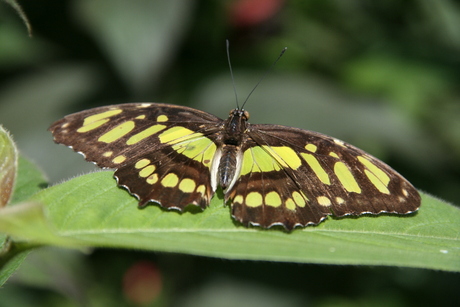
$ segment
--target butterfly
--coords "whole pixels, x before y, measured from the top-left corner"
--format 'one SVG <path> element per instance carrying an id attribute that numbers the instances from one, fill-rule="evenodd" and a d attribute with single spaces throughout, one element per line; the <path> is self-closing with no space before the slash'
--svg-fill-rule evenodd
<path id="1" fill-rule="evenodd" d="M 251 225 L 266 228 L 279 224 L 289 231 L 296 227 L 318 224 L 329 215 L 338 216 L 387 213 L 406 214 L 419 210 L 421 199 L 419 193 L 409 182 L 389 166 L 365 152 L 338 139 L 316 132 L 278 125 L 249 123 L 249 114 L 246 110 L 237 108 L 230 112 L 228 118 L 224 120 L 206 112 L 188 107 L 161 103 L 129 103 L 95 108 L 68 115 L 54 123 L 49 129 L 54 136 L 55 142 L 63 144 L 84 155 L 86 160 L 96 163 L 99 167 L 115 169 L 114 176 L 120 186 L 125 188 L 138 199 L 140 208 L 151 202 L 159 203 L 162 208 L 182 210 L 190 204 L 206 209 L 217 188 L 221 187 L 225 196 L 225 201 L 231 205 L 231 214 L 235 220 L 247 226 Z"/>
<path id="2" fill-rule="evenodd" d="M 420 195 L 408 181 L 387 165 L 361 150 L 338 139 L 315 132 L 286 126 L 249 123 L 249 112 L 238 108 L 231 111 L 228 118 L 223 120 L 211 114 L 185 106 L 156 103 L 128 103 L 100 107 L 68 115 L 52 124 L 50 128 L 56 143 L 61 143 L 84 155 L 86 160 L 96 163 L 99 167 L 116 169 L 114 176 L 118 183 L 138 199 L 140 208 L 151 202 L 156 202 L 164 208 L 182 210 L 191 203 L 205 209 L 219 186 L 224 190 L 225 201 L 230 203 L 233 218 L 246 226 L 251 225 L 267 228 L 280 224 L 289 231 L 296 227 L 319 223 L 329 215 L 337 216 L 388 213 L 408 214 L 420 208 Z"/>

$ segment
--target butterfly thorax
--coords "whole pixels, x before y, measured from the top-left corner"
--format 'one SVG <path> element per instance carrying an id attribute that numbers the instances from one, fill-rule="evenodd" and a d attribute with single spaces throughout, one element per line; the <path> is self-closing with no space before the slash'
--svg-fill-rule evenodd
<path id="1" fill-rule="evenodd" d="M 248 127 L 249 112 L 243 110 L 235 109 L 230 112 L 228 119 L 224 121 L 221 139 L 222 143 L 221 147 L 219 148 L 220 154 L 220 158 L 218 163 L 217 176 L 220 186 L 225 190 L 232 187 L 239 174 L 241 166 L 241 145 L 247 137 L 245 133 Z"/>
<path id="2" fill-rule="evenodd" d="M 243 110 L 235 109 L 230 112 L 229 117 L 225 122 L 224 120 L 224 126 L 222 140 L 224 144 L 229 145 L 233 145 L 237 146 L 242 144 L 245 132 L 247 130 L 249 115 L 248 111 Z"/>

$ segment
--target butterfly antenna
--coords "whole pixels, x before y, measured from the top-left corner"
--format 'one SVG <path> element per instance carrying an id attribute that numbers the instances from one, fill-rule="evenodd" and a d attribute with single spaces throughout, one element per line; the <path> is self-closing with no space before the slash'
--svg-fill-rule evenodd
<path id="1" fill-rule="evenodd" d="M 242 110 L 244 107 L 249 98 L 258 86 L 265 78 L 268 74 L 273 68 L 283 55 L 287 49 L 287 47 L 285 47 L 281 52 L 278 57 L 273 63 L 267 70 L 263 76 L 260 79 L 248 95 L 243 104 L 241 108 Z"/>
<path id="2" fill-rule="evenodd" d="M 238 97 L 237 94 L 234 78 L 232 67 L 230 59 L 229 48 L 229 41 L 227 38 L 226 43 L 226 47 L 228 63 L 230 71 L 232 82 L 233 87 L 235 96 L 237 109 L 239 109 Z"/>

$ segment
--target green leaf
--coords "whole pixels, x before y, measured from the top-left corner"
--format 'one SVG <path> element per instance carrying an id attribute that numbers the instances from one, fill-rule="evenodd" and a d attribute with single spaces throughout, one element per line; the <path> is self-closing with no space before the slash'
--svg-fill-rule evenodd
<path id="1" fill-rule="evenodd" d="M 389 215 L 336 218 L 330 218 L 319 225 L 295 230 L 289 233 L 276 229 L 263 230 L 243 227 L 231 219 L 229 207 L 224 207 L 221 199 L 214 197 L 210 207 L 202 212 L 191 210 L 181 213 L 164 210 L 155 205 L 137 210 L 137 201 L 124 190 L 117 187 L 110 171 L 103 171 L 82 176 L 39 192 L 33 199 L 43 204 L 45 211 L 39 211 L 40 206 L 35 205 L 23 210 L 0 215 L 0 230 L 25 240 L 57 245 L 135 248 L 155 251 L 176 252 L 225 258 L 331 264 L 380 265 L 428 268 L 451 271 L 460 271 L 460 242 L 459 238 L 460 210 L 455 207 L 422 193 L 422 207 L 416 214 L 405 216 Z M 29 211 L 37 211 L 42 213 L 32 215 Z"/>
<path id="2" fill-rule="evenodd" d="M 18 174 L 11 203 L 13 205 L 27 200 L 33 195 L 39 191 L 47 187 L 47 179 L 39 168 L 33 163 L 20 155 L 19 154 L 18 165 Z"/>
<path id="3" fill-rule="evenodd" d="M 13 141 L 7 132 L 0 125 L 0 208 L 6 206 L 10 199 L 12 194 L 15 183 L 16 178 L 17 166 L 17 150 L 15 145 Z"/>
<path id="4" fill-rule="evenodd" d="M 58 230 L 54 228 L 46 214 L 45 210 L 42 204 L 38 202 L 27 202 L 13 206 L 9 206 L 0 210 L 0 232 L 6 233 L 12 236 L 15 240 L 12 242 L 20 242 L 25 241 L 31 246 L 43 244 L 47 244 L 70 247 L 75 247 L 80 246 L 70 237 L 63 237 L 58 235 Z M 24 240 L 18 240 L 14 237 L 19 237 Z"/>
<path id="5" fill-rule="evenodd" d="M 3 242 L 0 246 L 0 288 L 8 279 L 19 267 L 25 259 L 28 254 L 28 250 L 23 250 L 20 248 L 15 248 L 14 254 L 12 251 L 12 247 L 8 241 L 4 236 L 0 234 L 0 242 Z M 8 256 L 4 255 L 3 250 L 8 251 Z"/>

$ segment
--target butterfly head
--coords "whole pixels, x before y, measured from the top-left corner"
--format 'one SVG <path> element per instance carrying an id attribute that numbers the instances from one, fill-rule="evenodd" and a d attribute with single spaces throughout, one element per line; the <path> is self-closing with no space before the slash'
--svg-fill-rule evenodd
<path id="1" fill-rule="evenodd" d="M 229 114 L 229 117 L 237 117 L 241 118 L 246 121 L 248 121 L 250 117 L 250 116 L 249 112 L 243 109 L 236 108 L 236 109 L 231 110 Z"/>

